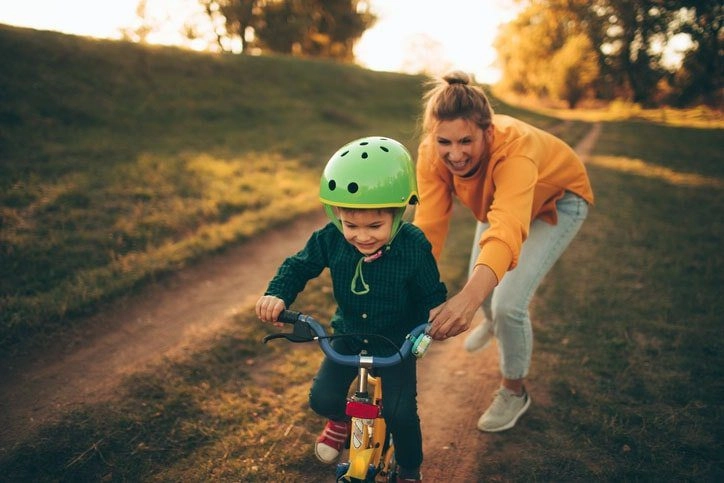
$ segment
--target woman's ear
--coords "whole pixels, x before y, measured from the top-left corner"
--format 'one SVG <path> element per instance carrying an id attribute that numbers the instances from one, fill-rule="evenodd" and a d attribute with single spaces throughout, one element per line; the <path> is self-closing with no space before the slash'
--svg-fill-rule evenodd
<path id="1" fill-rule="evenodd" d="M 485 141 L 487 145 L 491 145 L 493 141 L 493 137 L 494 131 L 493 126 L 491 123 L 484 131 L 484 135 Z"/>

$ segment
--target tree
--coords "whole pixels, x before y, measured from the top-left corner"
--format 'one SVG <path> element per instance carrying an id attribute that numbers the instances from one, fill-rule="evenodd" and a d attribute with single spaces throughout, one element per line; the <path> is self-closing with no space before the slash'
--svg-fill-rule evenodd
<path id="1" fill-rule="evenodd" d="M 249 47 L 246 34 L 254 29 L 259 17 L 260 8 L 266 0 L 199 0 L 209 18 L 214 26 L 218 45 L 221 50 L 229 50 L 229 46 L 234 39 L 240 41 L 240 52 L 247 52 Z"/>
<path id="2" fill-rule="evenodd" d="M 672 78 L 682 100 L 702 100 L 715 104 L 722 101 L 722 63 L 721 30 L 724 8 L 719 0 L 526 0 L 527 5 L 515 20 L 504 27 L 495 43 L 504 76 L 503 83 L 515 91 L 545 95 L 555 88 L 551 82 L 541 84 L 539 72 L 549 73 L 548 66 L 559 61 L 558 53 L 570 39 L 579 34 L 587 36 L 598 63 L 598 78 L 594 81 L 596 97 L 604 98 L 622 97 L 641 104 L 652 104 L 660 97 L 657 92 L 668 72 L 662 61 L 663 48 L 674 35 L 685 33 L 692 38 L 692 48 L 685 57 L 680 70 Z M 555 85 L 558 90 L 562 82 L 559 77 Z"/>
<path id="3" fill-rule="evenodd" d="M 606 56 L 604 65 L 611 67 L 618 86 L 626 89 L 633 102 L 647 104 L 652 99 L 656 85 L 664 74 L 661 64 L 661 54 L 656 52 L 652 44 L 664 42 L 670 15 L 670 11 L 662 7 L 663 2 L 659 0 L 607 0 L 603 9 L 606 15 L 600 16 L 605 34 L 604 46 L 609 48 L 601 52 Z"/>
<path id="4" fill-rule="evenodd" d="M 263 46 L 274 52 L 287 53 L 292 53 L 306 33 L 311 30 L 313 23 L 313 17 L 304 9 L 304 0 L 299 1 L 281 1 L 271 2 L 264 7 L 254 32 Z"/>
<path id="5" fill-rule="evenodd" d="M 135 12 L 136 13 L 135 26 L 121 28 L 120 32 L 124 40 L 141 43 L 146 43 L 148 35 L 154 31 L 157 27 L 156 22 L 149 18 L 147 10 L 147 0 L 139 0 Z"/>
<path id="6" fill-rule="evenodd" d="M 578 103 L 592 87 L 599 74 L 599 66 L 597 57 L 589 38 L 584 34 L 576 34 L 566 40 L 565 44 L 556 52 L 550 64 L 550 76 L 548 80 L 548 90 L 552 96 L 566 101 L 571 109 L 575 108 Z"/>
<path id="7" fill-rule="evenodd" d="M 360 0 L 199 0 L 204 5 L 208 15 L 213 20 L 223 19 L 224 30 L 219 32 L 219 44 L 223 49 L 231 37 L 242 42 L 242 52 L 246 52 L 251 46 L 275 52 L 334 58 L 345 60 L 352 60 L 354 44 L 376 19 L 369 11 L 368 3 Z"/>
<path id="8" fill-rule="evenodd" d="M 582 30 L 582 26 L 572 9 L 572 1 L 565 8 L 552 2 L 536 1 L 522 11 L 516 19 L 502 27 L 495 44 L 502 70 L 501 86 L 520 94 L 531 94 L 541 97 L 551 96 L 565 100 L 575 105 L 592 86 L 598 75 L 598 56 L 591 42 Z"/>
<path id="9" fill-rule="evenodd" d="M 679 103 L 684 105 L 697 102 L 701 102 L 714 106 L 721 107 L 723 100 L 722 84 L 723 70 L 722 60 L 724 54 L 721 42 L 722 23 L 724 19 L 724 7 L 720 1 L 714 0 L 687 0 L 680 3 L 681 7 L 673 33 L 679 33 L 688 34 L 692 40 L 693 46 L 684 57 L 681 67 L 674 77 L 674 84 L 679 93 Z"/>

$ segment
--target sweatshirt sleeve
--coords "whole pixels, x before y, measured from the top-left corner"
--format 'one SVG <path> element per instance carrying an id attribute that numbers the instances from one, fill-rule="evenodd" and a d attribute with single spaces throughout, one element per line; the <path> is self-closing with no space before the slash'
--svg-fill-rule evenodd
<path id="1" fill-rule="evenodd" d="M 447 295 L 447 290 L 445 284 L 441 281 L 438 269 L 435 261 L 432 255 L 430 253 L 422 263 L 418 272 L 420 276 L 416 278 L 415 283 L 418 287 L 417 292 L 420 296 L 421 300 L 421 304 L 425 311 L 427 312 L 445 302 Z"/>
<path id="2" fill-rule="evenodd" d="M 435 259 L 439 260 L 447 237 L 453 204 L 451 188 L 452 182 L 443 178 L 444 174 L 435 168 L 435 159 L 434 146 L 430 145 L 429 141 L 425 140 L 421 144 L 418 150 L 418 157 L 416 169 L 418 187 L 420 199 L 415 209 L 414 224 L 420 228 L 432 245 L 432 252 Z"/>
<path id="3" fill-rule="evenodd" d="M 489 228 L 482 235 L 480 241 L 481 251 L 476 263 L 489 266 L 500 281 L 506 272 L 517 265 L 522 245 L 528 235 L 531 219 L 531 212 L 536 183 L 538 178 L 538 168 L 532 160 L 523 156 L 513 156 L 498 164 L 493 171 L 493 182 L 496 188 L 492 204 L 488 213 Z"/>
<path id="4" fill-rule="evenodd" d="M 400 231 L 404 230 L 404 241 L 402 246 L 397 248 L 404 252 L 405 264 L 412 268 L 412 272 L 405 270 L 406 275 L 405 290 L 409 295 L 409 315 L 413 316 L 412 322 L 416 325 L 429 319 L 429 311 L 445 302 L 447 295 L 447 289 L 441 277 L 437 264 L 431 250 L 431 244 L 419 228 L 411 224 L 405 223 Z"/>
<path id="5" fill-rule="evenodd" d="M 284 300 L 286 307 L 290 307 L 298 295 L 304 288 L 309 280 L 316 278 L 328 264 L 326 254 L 322 240 L 322 232 L 329 227 L 314 232 L 307 242 L 304 248 L 295 254 L 285 259 L 268 285 L 265 295 L 273 295 Z"/>

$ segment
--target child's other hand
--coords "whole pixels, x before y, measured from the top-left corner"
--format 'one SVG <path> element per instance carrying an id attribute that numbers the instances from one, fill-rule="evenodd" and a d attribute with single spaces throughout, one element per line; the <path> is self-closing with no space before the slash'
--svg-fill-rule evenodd
<path id="1" fill-rule="evenodd" d="M 277 327 L 282 327 L 283 323 L 277 321 L 279 314 L 286 308 L 283 300 L 277 297 L 269 295 L 264 295 L 257 301 L 255 309 L 257 315 L 262 321 L 271 322 Z"/>

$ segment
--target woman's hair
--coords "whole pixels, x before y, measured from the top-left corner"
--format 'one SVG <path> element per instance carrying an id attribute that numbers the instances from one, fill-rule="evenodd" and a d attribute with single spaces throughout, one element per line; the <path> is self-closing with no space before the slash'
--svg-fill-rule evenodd
<path id="1" fill-rule="evenodd" d="M 430 133 L 438 122 L 454 120 L 461 118 L 472 122 L 483 130 L 488 128 L 492 122 L 493 111 L 486 95 L 480 86 L 472 85 L 470 75 L 460 71 L 454 71 L 444 75 L 441 79 L 429 82 L 433 86 L 423 95 L 424 107 L 422 125 L 423 135 Z"/>

